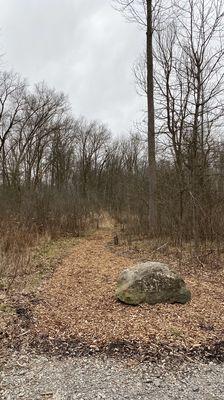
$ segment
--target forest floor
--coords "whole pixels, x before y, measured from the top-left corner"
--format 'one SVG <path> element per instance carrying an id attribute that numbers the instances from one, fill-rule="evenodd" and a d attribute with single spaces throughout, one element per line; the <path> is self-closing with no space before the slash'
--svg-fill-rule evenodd
<path id="1" fill-rule="evenodd" d="M 44 280 L 35 292 L 22 291 L 6 302 L 4 312 L 9 307 L 16 311 L 7 316 L 1 333 L 2 349 L 10 348 L 16 350 L 26 348 L 38 354 L 46 354 L 56 356 L 85 356 L 95 354 L 103 354 L 115 356 L 136 357 L 141 360 L 160 361 L 164 362 L 171 359 L 206 359 L 224 361 L 224 294 L 223 290 L 224 272 L 223 268 L 198 266 L 193 265 L 183 258 L 182 263 L 178 262 L 175 252 L 170 250 L 164 253 L 150 251 L 140 242 L 132 248 L 123 244 L 114 247 L 113 239 L 114 231 L 109 223 L 101 227 L 98 231 L 83 238 L 78 238 L 67 256 L 58 264 L 53 273 Z M 115 298 L 116 282 L 121 271 L 137 262 L 146 260 L 167 262 L 174 269 L 181 273 L 192 293 L 192 300 L 189 304 L 128 306 L 121 303 Z"/>

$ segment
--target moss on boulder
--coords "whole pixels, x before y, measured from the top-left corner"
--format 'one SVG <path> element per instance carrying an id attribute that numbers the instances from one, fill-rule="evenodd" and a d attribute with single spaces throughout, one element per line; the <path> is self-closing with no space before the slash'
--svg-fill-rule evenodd
<path id="1" fill-rule="evenodd" d="M 119 278 L 116 291 L 116 295 L 119 300 L 127 304 L 136 305 L 143 303 L 153 304 L 162 303 L 180 303 L 184 304 L 191 300 L 191 294 L 181 276 L 180 276 L 166 265 L 158 262 L 145 262 L 137 265 L 129 269 L 124 270 Z"/>

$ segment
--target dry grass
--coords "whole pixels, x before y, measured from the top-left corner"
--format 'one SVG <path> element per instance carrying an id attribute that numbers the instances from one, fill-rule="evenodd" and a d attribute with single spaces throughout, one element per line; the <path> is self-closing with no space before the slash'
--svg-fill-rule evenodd
<path id="1" fill-rule="evenodd" d="M 68 255 L 70 251 L 79 240 L 76 238 L 64 238 L 53 240 L 47 234 L 40 236 L 27 236 L 21 229 L 11 234 L 10 229 L 2 235 L 1 242 L 0 296 L 0 361 L 7 351 L 7 347 L 16 345 L 17 342 L 24 339 L 24 328 L 26 333 L 30 321 L 27 316 L 30 312 L 25 313 L 25 326 L 23 320 L 18 316 L 18 309 L 29 310 L 33 300 L 35 305 L 38 288 L 42 282 L 50 277 L 55 269 L 60 263 L 64 257 Z M 3 247 L 4 243 L 8 243 L 7 247 Z"/>
<path id="2" fill-rule="evenodd" d="M 188 264 L 182 266 L 181 271 L 192 293 L 192 302 L 186 305 L 158 305 L 154 306 L 144 305 L 136 307 L 123 305 L 115 299 L 114 293 L 117 279 L 120 273 L 125 267 L 133 265 L 137 259 L 146 259 L 146 251 L 134 253 L 123 247 L 119 247 L 119 252 L 112 249 L 108 244 L 111 240 L 111 231 L 107 230 L 89 238 L 80 240 L 72 252 L 58 268 L 52 277 L 42 286 L 41 295 L 41 302 L 32 310 L 35 323 L 32 327 L 32 333 L 37 337 L 48 337 L 53 340 L 62 339 L 66 340 L 75 339 L 96 347 L 107 346 L 110 342 L 128 341 L 157 346 L 164 343 L 189 349 L 222 341 L 224 337 L 224 303 L 223 282 L 224 274 L 223 269 L 203 271 L 197 271 Z M 178 271 L 178 264 L 175 257 L 153 254 L 153 260 L 167 261 L 169 257 L 169 264 Z"/>
<path id="3" fill-rule="evenodd" d="M 22 281 L 24 282 L 25 277 L 29 275 L 31 270 L 31 248 L 36 245 L 39 239 L 38 234 L 29 230 L 15 221 L 4 221 L 4 223 L 1 223 L 0 230 L 0 289 L 1 289 L 7 292 L 11 290 L 14 286 L 18 286 L 18 283 Z"/>
<path id="4" fill-rule="evenodd" d="M 8 221 L 5 225 L 0 227 L 0 288 L 4 293 L 35 290 L 43 278 L 51 272 L 62 258 L 67 254 L 69 250 L 77 241 L 77 239 L 72 237 L 67 237 L 56 239 L 52 239 L 51 235 L 46 232 L 41 234 L 22 225 Z"/>
<path id="5" fill-rule="evenodd" d="M 25 231 L 19 238 L 16 232 L 14 237 L 5 235 L 1 245 L 2 253 L 7 259 L 6 266 L 11 256 L 12 273 L 13 269 L 17 272 L 9 293 L 0 290 L 0 314 L 1 318 L 0 333 L 3 338 L 2 345 L 5 349 L 8 345 L 17 346 L 26 343 L 40 349 L 53 351 L 60 354 L 64 351 L 59 343 L 72 343 L 76 346 L 86 346 L 91 350 L 111 348 L 121 349 L 122 344 L 137 345 L 138 349 L 151 349 L 155 354 L 165 347 L 186 350 L 187 354 L 195 349 L 205 348 L 209 349 L 224 341 L 224 297 L 223 288 L 224 270 L 210 251 L 206 257 L 191 258 L 187 246 L 180 254 L 180 250 L 169 245 L 161 247 L 159 242 L 155 243 L 142 240 L 117 246 L 113 246 L 113 221 L 105 217 L 99 221 L 100 227 L 96 234 L 90 233 L 84 238 L 72 238 L 53 241 L 47 236 L 40 238 L 28 237 Z M 185 305 L 142 305 L 137 307 L 124 305 L 115 299 L 115 289 L 118 276 L 123 269 L 140 261 L 150 260 L 166 262 L 174 269 L 181 273 L 192 292 L 192 301 Z M 29 261 L 26 266 L 23 261 L 27 255 Z M 7 278 L 7 284 L 10 284 L 10 273 Z"/>

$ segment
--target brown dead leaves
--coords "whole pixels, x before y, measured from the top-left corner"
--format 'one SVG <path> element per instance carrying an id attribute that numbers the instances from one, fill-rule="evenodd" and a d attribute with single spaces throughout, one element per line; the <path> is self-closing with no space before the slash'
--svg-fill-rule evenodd
<path id="1" fill-rule="evenodd" d="M 31 329 L 35 337 L 42 336 L 55 340 L 75 340 L 82 341 L 90 346 L 107 347 L 110 343 L 121 342 L 135 342 L 156 347 L 161 346 L 165 343 L 174 346 L 191 350 L 198 347 L 210 345 L 224 340 L 224 313 L 223 270 L 216 271 L 215 274 L 210 273 L 200 274 L 190 274 L 189 269 L 184 277 L 192 293 L 192 302 L 186 305 L 158 305 L 154 306 L 144 305 L 136 307 L 125 305 L 117 301 L 114 294 L 118 276 L 123 269 L 134 264 L 136 261 L 110 250 L 108 243 L 111 239 L 111 232 L 101 232 L 100 236 L 80 240 L 72 252 L 57 269 L 52 277 L 43 285 L 40 293 L 41 302 L 33 307 L 33 317 L 34 323 Z M 172 266 L 175 268 L 175 261 Z"/>

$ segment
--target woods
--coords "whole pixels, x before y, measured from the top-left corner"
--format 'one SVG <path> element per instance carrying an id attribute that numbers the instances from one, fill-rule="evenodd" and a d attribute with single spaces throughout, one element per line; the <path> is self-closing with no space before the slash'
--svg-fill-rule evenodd
<path id="1" fill-rule="evenodd" d="M 147 31 L 146 52 L 136 65 L 134 70 L 138 90 L 147 97 L 147 125 L 149 174 L 149 214 L 155 216 L 158 211 L 157 233 L 161 228 L 164 220 L 161 216 L 158 197 L 154 194 L 157 184 L 159 193 L 161 183 L 156 178 L 156 168 L 159 175 L 160 165 L 162 160 L 174 169 L 177 181 L 178 191 L 174 207 L 176 215 L 172 219 L 177 222 L 180 242 L 182 235 L 186 238 L 186 231 L 194 240 L 196 252 L 201 238 L 216 238 L 221 234 L 214 227 L 213 223 L 216 218 L 212 210 L 213 206 L 208 204 L 213 197 L 213 205 L 217 204 L 215 198 L 216 189 L 213 185 L 217 170 L 217 149 L 222 147 L 222 129 L 223 107 L 222 103 L 223 83 L 223 34 L 222 30 L 223 12 L 223 1 L 190 1 L 164 3 L 159 0 L 152 5 L 149 1 L 122 1 L 117 1 L 119 11 L 123 12 L 128 20 L 136 22 Z M 154 107 L 156 112 L 156 129 L 153 135 Z M 191 223 L 190 231 L 186 227 L 185 216 Z M 211 227 L 202 234 L 204 224 Z M 154 211 L 151 210 L 151 202 L 154 202 Z M 157 139 L 157 146 L 155 147 L 155 134 Z"/>
<path id="2" fill-rule="evenodd" d="M 221 398 L 223 394 L 224 328 L 224 139 L 223 135 L 224 111 L 224 0 L 84 0 L 68 1 L 55 0 L 20 2 L 13 0 L 2 3 L 0 22 L 9 56 L 0 56 L 0 193 L 0 368 L 1 372 L 0 399 L 102 399 L 196 399 Z M 123 376 L 120 392 L 114 379 L 114 371 Z"/>
<path id="3" fill-rule="evenodd" d="M 48 87 L 46 83 L 37 83 L 32 89 L 18 74 L 6 71 L 0 72 L 0 176 L 1 182 L 0 205 L 2 240 L 2 253 L 9 246 L 11 230 L 29 232 L 29 237 L 48 234 L 51 238 L 72 234 L 78 236 L 91 226 L 97 226 L 97 221 L 102 213 L 107 212 L 121 224 L 125 236 L 130 238 L 149 237 L 170 241 L 181 247 L 186 242 L 192 243 L 196 255 L 200 250 L 200 246 L 213 246 L 220 253 L 223 236 L 223 186 L 224 152 L 222 135 L 223 109 L 223 2 L 214 0 L 210 2 L 189 0 L 165 5 L 161 0 L 153 4 L 146 0 L 134 1 L 120 0 L 114 2 L 115 7 L 132 23 L 136 22 L 146 35 L 145 51 L 134 68 L 137 90 L 146 97 L 145 105 L 146 113 L 142 123 L 124 137 L 115 137 L 104 124 L 98 121 L 88 121 L 83 117 L 75 118 L 66 95 Z M 7 225 L 7 239 L 4 239 Z"/>

